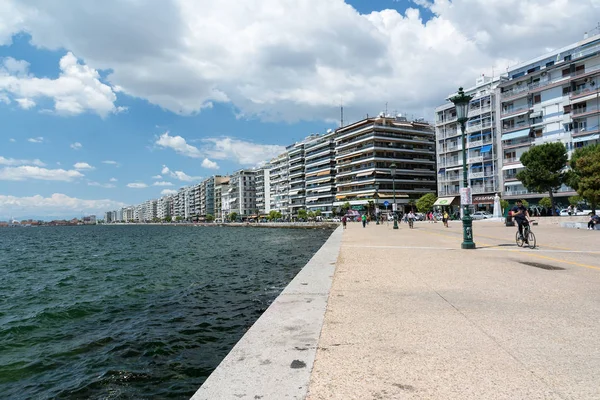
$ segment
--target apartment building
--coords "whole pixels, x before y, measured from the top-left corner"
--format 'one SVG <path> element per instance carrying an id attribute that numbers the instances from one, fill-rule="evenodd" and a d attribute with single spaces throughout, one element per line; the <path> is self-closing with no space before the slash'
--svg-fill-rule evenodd
<path id="1" fill-rule="evenodd" d="M 215 183 L 214 192 L 214 197 L 215 219 L 222 221 L 226 218 L 229 213 L 229 193 L 228 195 L 230 177 L 222 177 Z"/>
<path id="2" fill-rule="evenodd" d="M 270 173 L 269 173 L 271 166 L 270 164 L 266 164 L 266 165 L 255 170 L 255 179 L 256 201 L 256 207 L 258 211 L 259 217 L 268 215 L 271 211 L 270 206 L 270 193 L 271 189 L 270 180 Z"/>
<path id="3" fill-rule="evenodd" d="M 270 171 L 270 202 L 270 209 L 280 212 L 285 217 L 289 217 L 290 213 L 289 204 L 289 192 L 290 188 L 289 183 L 289 162 L 288 153 L 286 152 L 270 161 L 271 168 Z"/>
<path id="4" fill-rule="evenodd" d="M 299 209 L 305 209 L 305 178 L 304 174 L 305 170 L 304 157 L 304 151 L 305 143 L 303 141 L 289 146 L 286 148 L 288 155 L 289 165 L 288 169 L 289 173 L 289 212 L 292 217 L 297 217 Z"/>
<path id="5" fill-rule="evenodd" d="M 172 196 L 163 196 L 157 200 L 157 216 L 161 221 L 166 219 L 167 218 L 172 216 L 171 213 L 171 204 L 173 200 Z"/>
<path id="6" fill-rule="evenodd" d="M 501 133 L 501 178 L 503 197 L 507 199 L 525 198 L 538 199 L 546 195 L 528 191 L 515 176 L 523 167 L 519 160 L 521 155 L 533 146 L 549 142 L 563 142 L 571 154 L 575 148 L 599 142 L 600 112 L 599 108 L 600 68 L 600 35 L 596 35 L 552 52 L 525 62 L 509 69 L 506 76 L 498 86 L 499 100 L 496 111 L 500 116 L 496 127 Z M 566 198 L 575 194 L 575 190 L 563 185 L 556 195 L 559 203 L 567 204 Z"/>
<path id="7" fill-rule="evenodd" d="M 497 117 L 496 110 L 497 98 L 495 89 L 501 81 L 499 77 L 494 79 L 483 76 L 477 79 L 474 86 L 465 90 L 466 94 L 473 97 L 469 105 L 468 120 L 466 124 L 466 141 L 468 174 L 467 181 L 472 190 L 472 201 L 477 208 L 491 210 L 493 206 L 495 193 L 499 191 L 499 168 L 498 155 L 501 151 L 496 126 Z M 438 199 L 435 205 L 460 205 L 460 188 L 464 186 L 463 169 L 463 154 L 462 133 L 457 118 L 455 107 L 450 101 L 436 109 L 435 125 L 437 170 L 438 184 L 437 183 Z"/>
<path id="8" fill-rule="evenodd" d="M 229 212 L 235 212 L 243 220 L 251 218 L 257 218 L 256 206 L 255 171 L 243 169 L 233 173 L 230 178 L 228 193 L 229 206 Z"/>
<path id="9" fill-rule="evenodd" d="M 330 130 L 324 135 L 317 135 L 307 138 L 304 148 L 305 200 L 306 209 L 310 212 L 320 211 L 323 216 L 328 217 L 333 216 L 336 189 L 335 184 L 335 132 Z"/>
<path id="10" fill-rule="evenodd" d="M 157 218 L 157 200 L 152 199 L 154 200 L 148 200 L 142 204 L 143 212 L 143 218 L 142 216 L 143 221 L 150 222 Z"/>
<path id="11" fill-rule="evenodd" d="M 402 116 L 394 117 L 382 114 L 375 118 L 367 118 L 339 129 L 335 137 L 336 161 L 336 201 L 333 206 L 340 206 L 347 202 L 356 210 L 364 211 L 370 200 L 380 205 L 387 199 L 391 205 L 395 193 L 397 207 L 407 210 L 409 203 L 414 202 L 424 194 L 436 192 L 435 149 L 435 135 L 433 127 L 424 121 L 408 121 Z M 396 164 L 396 174 L 393 178 L 390 166 Z"/>

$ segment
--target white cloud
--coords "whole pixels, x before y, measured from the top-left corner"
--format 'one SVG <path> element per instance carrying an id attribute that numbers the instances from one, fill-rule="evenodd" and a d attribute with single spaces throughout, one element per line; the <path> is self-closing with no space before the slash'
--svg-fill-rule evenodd
<path id="1" fill-rule="evenodd" d="M 172 171 L 165 165 L 163 165 L 162 172 L 163 175 L 167 175 L 175 179 L 186 182 L 197 181 L 198 181 L 202 180 L 202 176 L 191 176 L 182 171 Z"/>
<path id="2" fill-rule="evenodd" d="M 151 178 L 153 179 L 162 179 L 162 176 L 160 175 L 156 175 Z"/>
<path id="3" fill-rule="evenodd" d="M 12 142 L 13 143 L 17 141 L 13 138 L 11 138 L 10 137 L 9 142 Z"/>
<path id="4" fill-rule="evenodd" d="M 33 100 L 26 98 L 16 98 L 15 100 L 19 105 L 22 109 L 27 110 L 35 106 L 36 104 Z"/>
<path id="5" fill-rule="evenodd" d="M 202 162 L 202 167 L 209 169 L 219 169 L 219 167 L 217 163 L 208 159 L 209 158 L 205 158 Z"/>
<path id="6" fill-rule="evenodd" d="M 78 170 L 91 170 L 95 168 L 89 164 L 85 162 L 76 162 L 73 167 Z"/>
<path id="7" fill-rule="evenodd" d="M 217 2 L 174 0 L 79 2 L 29 2 L 5 0 L 0 3 L 0 43 L 8 43 L 12 34 L 23 31 L 31 33 L 33 45 L 51 49 L 68 49 L 84 59 L 89 66 L 77 66 L 87 80 L 74 78 L 74 88 L 87 87 L 101 101 L 74 109 L 87 109 L 106 114 L 114 111 L 115 92 L 126 93 L 180 114 L 194 114 L 216 102 L 229 102 L 244 116 L 257 116 L 264 120 L 286 120 L 309 119 L 338 121 L 340 100 L 344 101 L 346 120 L 351 121 L 381 111 L 387 101 L 391 110 L 431 118 L 431 111 L 459 86 L 470 86 L 481 73 L 490 74 L 493 66 L 496 75 L 508 65 L 540 55 L 549 49 L 561 47 L 581 39 L 584 30 L 596 26 L 599 0 L 452 0 L 417 0 L 412 3 L 430 7 L 435 17 L 425 22 L 417 8 L 410 8 L 403 14 L 389 9 L 362 15 L 342 0 L 311 0 L 295 1 L 269 0 L 221 0 Z M 17 78 L 26 68 L 15 60 L 7 73 L 13 82 L 33 80 L 29 76 Z M 97 70 L 110 70 L 110 88 L 91 76 Z M 60 84 L 44 78 L 49 98 Z M 16 87 L 10 95 L 20 98 L 35 98 Z M 79 101 L 84 91 L 72 90 L 67 92 Z M 156 34 L 156 26 L 161 27 L 161 35 Z M 112 24 L 103 23 L 109 17 Z"/>
<path id="8" fill-rule="evenodd" d="M 53 169 L 48 169 L 35 166 L 19 166 L 17 167 L 8 167 L 0 168 L 0 180 L 19 181 L 30 179 L 54 181 L 63 181 L 70 182 L 85 175 L 75 170 Z"/>
<path id="9" fill-rule="evenodd" d="M 28 138 L 27 141 L 33 143 L 41 143 L 45 140 L 44 139 L 43 137 L 38 137 L 34 138 Z"/>
<path id="10" fill-rule="evenodd" d="M 101 162 L 105 164 L 119 166 L 120 164 L 116 161 L 110 160 L 106 160 Z"/>
<path id="11" fill-rule="evenodd" d="M 78 150 L 82 148 L 83 147 L 81 143 L 77 142 L 75 142 L 71 144 L 70 147 L 71 148 L 75 150 Z"/>
<path id="12" fill-rule="evenodd" d="M 119 180 L 117 179 L 113 177 L 114 178 L 110 178 L 109 181 L 112 182 L 116 182 Z"/>
<path id="13" fill-rule="evenodd" d="M 28 62 L 11 58 L 5 58 L 0 68 L 0 93 L 13 97 L 22 109 L 30 109 L 36 105 L 34 98 L 51 98 L 54 102 L 54 112 L 61 115 L 77 115 L 87 112 L 92 112 L 104 117 L 111 113 L 117 113 L 125 110 L 114 105 L 116 95 L 111 87 L 101 82 L 99 73 L 94 69 L 79 63 L 73 53 L 69 52 L 60 59 L 59 65 L 61 71 L 59 77 L 55 79 L 43 78 L 38 78 L 28 73 Z"/>
<path id="14" fill-rule="evenodd" d="M 285 147 L 277 145 L 264 145 L 236 139 L 226 137 L 222 138 L 208 138 L 202 140 L 206 145 L 204 149 L 207 154 L 214 158 L 222 160 L 227 159 L 232 160 L 243 165 L 255 165 L 263 161 L 268 160 L 277 156 L 285 151 Z"/>
<path id="15" fill-rule="evenodd" d="M 173 183 L 164 181 L 153 182 L 153 186 L 173 186 Z"/>
<path id="16" fill-rule="evenodd" d="M 147 184 L 143 183 L 129 183 L 128 182 L 127 187 L 137 189 L 147 188 L 148 186 Z"/>
<path id="17" fill-rule="evenodd" d="M 188 157 L 197 158 L 201 158 L 202 154 L 199 149 L 193 146 L 188 144 L 184 138 L 180 136 L 170 136 L 168 131 L 158 137 L 160 138 L 156 142 L 157 145 L 166 148 L 170 148 L 174 150 L 178 153 Z"/>
<path id="18" fill-rule="evenodd" d="M 12 166 L 27 165 L 32 165 L 41 167 L 45 166 L 45 163 L 38 159 L 30 160 L 19 159 L 7 158 L 0 156 L 0 165 Z"/>
<path id="19" fill-rule="evenodd" d="M 165 189 L 161 191 L 161 195 L 165 196 L 168 195 L 173 195 L 177 193 L 177 190 L 169 189 Z"/>
<path id="20" fill-rule="evenodd" d="M 91 181 L 87 183 L 90 186 L 94 186 L 106 188 L 115 188 L 115 185 L 110 183 L 106 183 L 104 184 L 97 182 Z"/>
<path id="21" fill-rule="evenodd" d="M 127 204 L 107 199 L 97 200 L 86 200 L 68 196 L 64 194 L 54 193 L 49 197 L 45 197 L 38 195 L 27 197 L 20 197 L 4 195 L 0 195 L 0 215 L 18 215 L 24 217 L 29 215 L 55 217 L 58 216 L 66 216 L 79 217 L 83 214 L 90 214 L 103 215 L 104 211 L 121 208 Z"/>

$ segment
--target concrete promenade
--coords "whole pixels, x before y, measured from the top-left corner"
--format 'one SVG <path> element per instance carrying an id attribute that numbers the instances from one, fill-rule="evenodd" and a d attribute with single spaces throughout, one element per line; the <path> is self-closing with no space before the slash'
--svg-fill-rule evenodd
<path id="1" fill-rule="evenodd" d="M 414 230 L 402 223 L 399 230 L 393 230 L 391 223 L 382 225 L 350 223 L 344 232 L 306 398 L 311 400 L 334 399 L 600 399 L 600 232 L 561 228 L 554 225 L 533 226 L 539 247 L 535 249 L 517 248 L 514 241 L 516 227 L 506 227 L 500 222 L 474 221 L 475 250 L 461 250 L 462 232 L 460 221 L 452 221 L 447 229 L 440 223 L 417 222 Z"/>

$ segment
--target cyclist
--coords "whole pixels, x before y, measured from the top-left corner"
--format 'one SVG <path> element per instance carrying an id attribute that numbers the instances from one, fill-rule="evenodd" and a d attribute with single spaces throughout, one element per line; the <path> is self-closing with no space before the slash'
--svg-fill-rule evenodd
<path id="1" fill-rule="evenodd" d="M 512 211 L 512 216 L 518 224 L 518 231 L 521 239 L 527 242 L 527 238 L 523 238 L 523 226 L 529 224 L 529 216 L 527 208 L 523 206 L 522 200 L 517 200 L 516 205 L 512 208 L 511 213 Z"/>

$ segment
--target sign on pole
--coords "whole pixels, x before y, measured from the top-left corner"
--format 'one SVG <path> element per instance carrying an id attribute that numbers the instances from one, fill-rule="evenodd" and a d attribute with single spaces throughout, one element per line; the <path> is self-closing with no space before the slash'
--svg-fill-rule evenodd
<path id="1" fill-rule="evenodd" d="M 386 207 L 388 207 L 390 203 L 387 201 L 387 200 L 383 202 L 383 205 Z"/>
<path id="2" fill-rule="evenodd" d="M 472 197 L 471 190 L 470 186 L 465 188 L 461 188 L 460 191 L 461 201 L 461 205 L 471 205 L 472 203 Z"/>
<path id="3" fill-rule="evenodd" d="M 395 213 L 396 212 L 397 206 L 396 202 L 395 204 L 394 202 L 392 205 L 392 209 Z"/>

